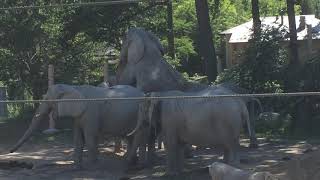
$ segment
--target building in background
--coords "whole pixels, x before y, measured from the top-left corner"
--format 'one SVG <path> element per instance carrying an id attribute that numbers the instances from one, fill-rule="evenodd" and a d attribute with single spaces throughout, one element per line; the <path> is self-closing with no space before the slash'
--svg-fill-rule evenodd
<path id="1" fill-rule="evenodd" d="M 225 41 L 223 49 L 224 54 L 223 55 L 224 58 L 220 58 L 221 62 L 219 64 L 218 71 L 220 68 L 220 71 L 226 68 L 229 68 L 246 60 L 241 56 L 241 52 L 246 48 L 253 32 L 252 27 L 253 23 L 251 19 L 250 21 L 222 32 L 220 34 Z M 302 15 L 300 16 L 296 16 L 297 32 L 299 52 L 299 60 L 303 62 L 314 53 L 320 52 L 320 19 L 316 18 L 315 15 Z M 289 33 L 289 25 L 287 16 L 275 16 L 273 17 L 261 17 L 261 23 L 263 29 L 272 28 L 277 28 L 280 30 L 284 30 Z M 289 37 L 284 40 L 283 46 L 288 46 L 289 42 Z"/>

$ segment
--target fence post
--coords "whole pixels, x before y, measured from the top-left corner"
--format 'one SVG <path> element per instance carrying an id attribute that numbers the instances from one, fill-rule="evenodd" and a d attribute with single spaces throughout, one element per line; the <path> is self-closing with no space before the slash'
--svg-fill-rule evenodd
<path id="1" fill-rule="evenodd" d="M 313 44 L 312 39 L 312 26 L 308 24 L 307 27 L 307 48 L 308 58 L 311 58 L 312 57 L 313 47 L 312 42 Z"/>
<path id="2" fill-rule="evenodd" d="M 104 65 L 104 82 L 110 83 L 109 82 L 109 60 L 107 59 Z M 122 147 L 121 139 L 119 138 L 115 138 L 114 141 L 115 144 L 113 145 L 115 146 L 114 151 L 116 153 L 120 153 L 121 151 L 121 145 Z"/>
<path id="3" fill-rule="evenodd" d="M 108 82 L 109 80 L 109 67 L 108 63 L 109 63 L 107 59 L 104 65 L 104 82 Z"/>
<path id="4" fill-rule="evenodd" d="M 43 132 L 47 134 L 52 134 L 58 131 L 55 127 L 55 120 L 53 116 L 53 112 L 52 110 L 49 114 L 49 128 Z M 54 86 L 54 66 L 51 64 L 49 64 L 48 67 L 48 88 L 50 88 L 53 84 Z"/>
<path id="5" fill-rule="evenodd" d="M 7 104 L 5 103 L 0 103 L 0 117 L 7 117 Z M 6 100 L 6 88 L 4 87 L 0 87 L 0 100 Z"/>

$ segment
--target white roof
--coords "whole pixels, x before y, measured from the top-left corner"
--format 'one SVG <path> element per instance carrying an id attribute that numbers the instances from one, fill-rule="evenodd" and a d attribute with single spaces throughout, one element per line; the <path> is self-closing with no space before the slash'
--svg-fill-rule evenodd
<path id="1" fill-rule="evenodd" d="M 229 41 L 231 43 L 246 42 L 250 39 L 252 32 L 252 23 L 253 25 L 252 18 L 251 20 L 245 23 L 227 30 L 219 34 L 231 34 L 231 37 Z M 274 16 L 272 17 L 261 17 L 261 24 L 263 29 L 265 29 L 269 27 L 284 29 L 289 33 L 289 29 L 288 16 L 283 16 L 283 23 L 281 26 L 281 18 L 279 15 L 278 17 Z M 313 39 L 320 39 L 320 19 L 318 19 L 313 15 L 300 15 L 305 17 L 305 20 L 307 25 L 311 25 L 312 29 L 312 35 Z M 300 24 L 300 16 L 296 16 L 296 25 L 298 30 L 297 31 L 298 40 L 302 40 L 307 39 L 307 28 L 300 30 L 298 28 Z"/>

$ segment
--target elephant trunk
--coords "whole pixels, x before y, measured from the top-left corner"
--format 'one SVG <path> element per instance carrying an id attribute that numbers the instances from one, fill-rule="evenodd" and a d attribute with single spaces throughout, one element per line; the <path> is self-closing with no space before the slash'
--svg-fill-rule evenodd
<path id="1" fill-rule="evenodd" d="M 144 119 L 145 115 L 144 108 L 144 103 L 140 103 L 142 104 L 139 104 L 138 117 L 138 119 L 136 127 L 135 126 L 134 130 L 127 134 L 127 136 L 130 136 L 134 134 L 139 130 L 142 125 L 145 118 Z"/>
<path id="2" fill-rule="evenodd" d="M 15 151 L 19 148 L 29 139 L 33 131 L 37 128 L 41 121 L 41 119 L 44 119 L 44 115 L 46 114 L 38 113 L 38 110 L 35 116 L 34 116 L 30 125 L 26 132 L 24 134 L 22 138 L 20 138 L 18 142 L 10 149 L 10 153 L 16 152 Z"/>

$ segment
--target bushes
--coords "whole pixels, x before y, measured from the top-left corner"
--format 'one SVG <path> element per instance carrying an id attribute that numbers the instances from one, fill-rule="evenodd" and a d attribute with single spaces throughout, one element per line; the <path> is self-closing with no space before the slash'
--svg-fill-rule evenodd
<path id="1" fill-rule="evenodd" d="M 305 63 L 302 67 L 298 67 L 299 71 L 295 72 L 294 76 L 296 79 L 289 78 L 291 73 L 288 67 L 288 56 L 285 47 L 282 45 L 283 41 L 284 33 L 276 29 L 267 29 L 262 31 L 261 37 L 257 39 L 252 39 L 249 43 L 249 47 L 243 52 L 242 57 L 245 57 L 245 61 L 242 64 L 226 70 L 219 75 L 215 83 L 220 83 L 228 81 L 232 81 L 242 87 L 247 89 L 252 93 L 275 93 L 293 91 L 291 92 L 302 91 L 319 91 L 320 87 L 320 55 L 316 55 Z M 281 114 L 279 123 L 272 123 L 266 126 L 263 122 L 257 124 L 258 131 L 272 134 L 277 133 L 282 134 L 287 133 L 303 135 L 319 135 L 319 132 L 314 129 L 320 119 L 317 115 L 319 111 L 319 98 L 312 97 L 274 97 L 270 98 L 260 98 L 264 107 L 264 111 L 273 111 Z M 297 84 L 293 88 L 288 86 L 293 83 Z"/>

